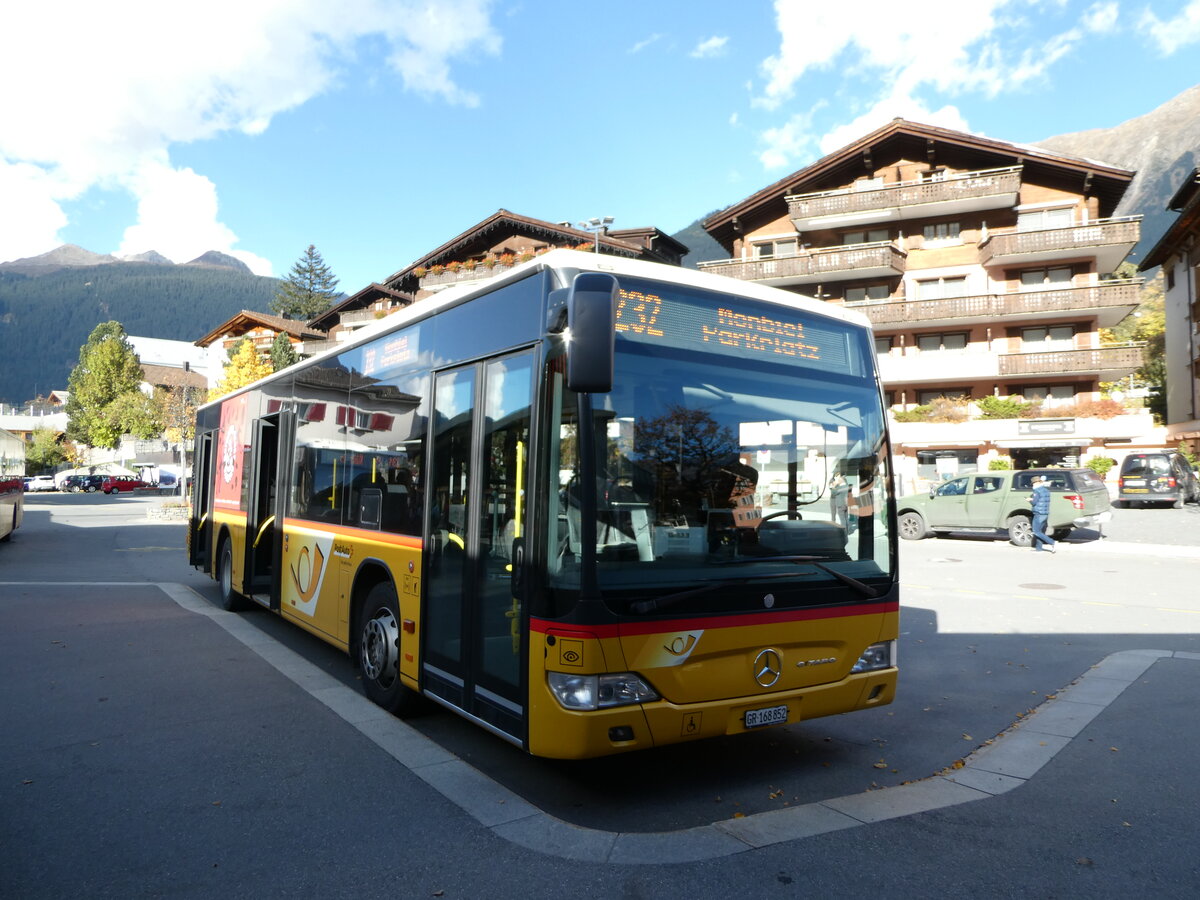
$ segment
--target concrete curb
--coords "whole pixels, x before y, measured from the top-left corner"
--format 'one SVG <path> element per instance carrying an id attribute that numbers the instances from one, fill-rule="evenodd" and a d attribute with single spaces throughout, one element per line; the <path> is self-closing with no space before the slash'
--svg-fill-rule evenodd
<path id="1" fill-rule="evenodd" d="M 1168 658 L 1200 660 L 1200 653 L 1149 649 L 1120 651 L 1106 657 L 1009 728 L 939 774 L 915 782 L 714 823 L 674 832 L 622 833 L 579 827 L 550 816 L 373 704 L 361 695 L 244 622 L 239 616 L 214 607 L 185 585 L 164 583 L 157 586 L 184 609 L 208 617 L 499 838 L 539 852 L 572 860 L 625 864 L 651 864 L 695 862 L 984 799 L 1022 787 L 1158 660 Z"/>

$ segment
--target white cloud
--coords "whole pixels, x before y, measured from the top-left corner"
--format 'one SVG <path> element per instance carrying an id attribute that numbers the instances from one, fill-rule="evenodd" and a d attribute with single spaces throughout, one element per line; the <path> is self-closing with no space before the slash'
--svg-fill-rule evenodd
<path id="1" fill-rule="evenodd" d="M 791 0 L 775 0 L 775 13 L 781 41 L 779 51 L 762 63 L 764 83 L 751 103 L 761 109 L 776 110 L 796 96 L 798 84 L 807 74 L 836 69 L 846 95 L 866 94 L 866 100 L 846 108 L 853 119 L 819 139 L 809 133 L 811 112 L 762 133 L 767 148 L 760 157 L 769 168 L 785 165 L 816 145 L 825 151 L 839 147 L 896 116 L 967 130 L 967 124 L 956 105 L 929 103 L 930 95 L 956 96 L 970 91 L 989 97 L 1038 83 L 1055 63 L 1074 51 L 1089 34 L 1110 31 L 1115 25 L 1119 9 L 1111 0 L 1094 3 L 1076 25 L 1058 33 L 1032 37 L 1039 7 L 1056 8 L 1056 0 L 975 0 L 955 6 L 953 16 L 896 16 L 894 4 L 883 0 L 863 0 L 857 6 L 800 4 Z"/>
<path id="2" fill-rule="evenodd" d="M 716 57 L 724 54 L 729 38 L 726 36 L 714 36 L 699 43 L 689 54 L 693 58 L 699 59 Z"/>
<path id="3" fill-rule="evenodd" d="M 1139 30 L 1153 40 L 1164 55 L 1170 55 L 1189 44 L 1200 42 L 1200 0 L 1191 0 L 1172 19 L 1160 20 L 1153 11 L 1146 9 L 1139 22 Z"/>
<path id="4" fill-rule="evenodd" d="M 204 248 L 231 252 L 237 235 L 218 221 L 215 186 L 196 172 L 171 169 L 168 153 L 172 144 L 208 139 L 229 130 L 259 135 L 275 116 L 333 88 L 361 39 L 382 38 L 391 49 L 387 60 L 406 90 L 435 100 L 464 105 L 477 104 L 478 96 L 456 84 L 449 71 L 453 61 L 499 50 L 500 40 L 489 23 L 491 0 L 243 0 L 211 0 L 201 8 L 152 0 L 128 0 L 116 8 L 84 0 L 68 0 L 54 5 L 21 3 L 6 11 L 6 33 L 22 39 L 8 42 L 0 60 L 0 82 L 10 87 L 0 93 L 0 168 L 5 208 L 0 233 L 0 260 L 52 249 L 67 221 L 62 205 L 94 186 L 128 189 L 137 200 L 139 221 L 126 232 L 123 250 L 135 245 L 172 255 L 166 246 L 190 247 L 187 233 L 213 242 Z M 170 200 L 185 200 L 172 212 Z"/>
<path id="5" fill-rule="evenodd" d="M 656 33 L 647 38 L 634 44 L 626 53 L 631 55 L 638 53 L 660 40 L 663 35 Z"/>

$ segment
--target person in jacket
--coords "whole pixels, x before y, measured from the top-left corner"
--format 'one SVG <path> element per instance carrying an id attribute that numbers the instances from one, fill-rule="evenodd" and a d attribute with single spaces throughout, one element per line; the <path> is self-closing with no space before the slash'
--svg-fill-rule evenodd
<path id="1" fill-rule="evenodd" d="M 1036 476 L 1033 482 L 1033 487 L 1030 501 L 1033 514 L 1032 526 L 1033 548 L 1036 551 L 1046 550 L 1052 553 L 1056 552 L 1056 542 L 1045 533 L 1048 522 L 1051 500 L 1048 479 L 1044 476 Z"/>

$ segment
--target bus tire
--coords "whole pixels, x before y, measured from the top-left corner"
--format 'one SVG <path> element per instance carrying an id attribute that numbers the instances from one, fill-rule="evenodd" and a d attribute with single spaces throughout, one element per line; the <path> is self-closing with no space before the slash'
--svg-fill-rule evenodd
<path id="1" fill-rule="evenodd" d="M 399 669 L 401 625 L 397 597 L 390 582 L 379 582 L 366 594 L 360 618 L 361 628 L 357 643 L 356 663 L 360 671 L 365 694 L 371 701 L 391 713 L 396 714 L 412 712 L 420 697 L 402 682 Z"/>
<path id="2" fill-rule="evenodd" d="M 221 607 L 227 611 L 234 612 L 245 609 L 247 605 L 245 598 L 233 588 L 233 562 L 231 541 L 227 537 L 222 540 L 218 551 L 217 564 L 217 578 L 220 590 L 221 602 Z"/>

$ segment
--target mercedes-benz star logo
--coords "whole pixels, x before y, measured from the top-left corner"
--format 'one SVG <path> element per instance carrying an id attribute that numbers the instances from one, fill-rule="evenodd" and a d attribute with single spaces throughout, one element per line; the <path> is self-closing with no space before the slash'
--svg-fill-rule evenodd
<path id="1" fill-rule="evenodd" d="M 761 687 L 771 687 L 779 680 L 782 670 L 782 663 L 780 655 L 776 650 L 767 648 L 761 651 L 755 658 L 753 669 L 754 679 Z"/>

